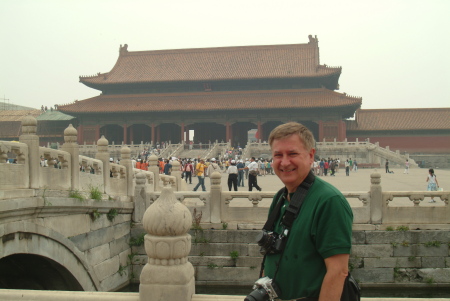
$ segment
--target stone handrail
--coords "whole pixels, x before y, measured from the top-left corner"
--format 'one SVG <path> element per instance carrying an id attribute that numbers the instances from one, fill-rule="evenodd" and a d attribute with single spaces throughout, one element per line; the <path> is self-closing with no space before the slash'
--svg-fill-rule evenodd
<path id="1" fill-rule="evenodd" d="M 179 156 L 179 154 L 183 151 L 184 147 L 184 143 L 179 143 L 181 144 L 174 144 L 178 146 L 176 148 L 168 157 L 170 158 Z"/>
<path id="2" fill-rule="evenodd" d="M 391 191 L 382 193 L 383 217 L 383 223 L 396 224 L 430 224 L 428 223 L 437 224 L 446 224 L 450 223 L 449 217 L 450 215 L 450 208 L 449 204 L 450 192 L 446 191 Z M 420 206 L 425 197 L 434 197 L 439 199 L 444 202 L 444 207 L 437 209 L 436 207 L 424 206 Z M 406 197 L 412 202 L 413 206 L 403 207 L 399 210 L 400 207 L 395 207 L 395 199 L 400 197 Z"/>
<path id="3" fill-rule="evenodd" d="M 102 175 L 104 170 L 103 165 L 103 161 L 84 156 L 79 156 L 79 160 L 80 170 L 79 176 L 80 190 L 84 191 L 88 191 L 94 187 L 104 187 L 103 177 Z"/>
<path id="4" fill-rule="evenodd" d="M 39 185 L 40 188 L 60 189 L 66 190 L 71 188 L 71 180 L 70 178 L 72 166 L 70 164 L 71 160 L 71 154 L 65 151 L 57 150 L 43 147 L 39 147 L 39 157 L 47 162 L 47 166 L 43 166 L 40 163 L 39 176 L 40 180 Z"/>
<path id="5" fill-rule="evenodd" d="M 80 155 L 79 158 L 79 162 L 81 169 L 81 171 L 86 172 L 90 172 L 97 175 L 101 174 L 103 169 L 103 163 L 102 161 L 97 159 L 93 159 L 93 158 Z"/>
<path id="6" fill-rule="evenodd" d="M 398 192 L 383 192 L 380 183 L 380 174 L 374 172 L 371 176 L 372 185 L 369 191 L 349 192 L 342 192 L 347 199 L 356 198 L 362 202 L 361 206 L 352 207 L 354 215 L 354 224 L 366 225 L 385 224 L 391 225 L 400 224 L 406 225 L 411 224 L 431 224 L 435 225 L 442 224 L 450 224 L 450 207 L 448 203 L 450 192 L 428 192 L 420 191 Z M 211 177 L 211 190 L 207 192 L 201 192 L 179 191 L 175 192 L 177 199 L 182 202 L 193 212 L 202 212 L 202 222 L 215 224 L 220 223 L 251 223 L 260 224 L 265 222 L 267 215 L 268 205 L 261 206 L 260 202 L 266 199 L 272 199 L 277 191 L 257 192 L 239 191 L 235 192 L 223 191 L 220 184 L 221 175 L 215 172 Z M 444 207 L 437 210 L 432 206 L 420 207 L 420 200 L 431 196 L 435 196 L 444 202 Z M 400 211 L 395 205 L 395 198 L 407 197 L 413 202 L 412 206 L 402 206 Z M 244 198 L 250 201 L 252 206 L 230 206 L 236 198 Z M 148 206 L 157 199 L 161 192 L 153 192 L 146 195 Z"/>
<path id="7" fill-rule="evenodd" d="M 63 169 L 68 168 L 68 163 L 70 160 L 70 154 L 64 151 L 52 149 L 52 148 L 39 147 L 39 156 L 44 159 L 47 160 L 48 167 L 53 167 L 53 165 L 59 163 L 57 162 L 61 162 L 61 168 Z"/>
<path id="8" fill-rule="evenodd" d="M 28 180 L 29 172 L 28 145 L 24 143 L 14 142 L 0 141 L 0 173 L 2 176 L 2 181 L 1 181 L 3 189 L 9 189 L 28 188 L 29 182 Z M 16 158 L 17 164 L 7 164 L 6 161 L 9 157 L 8 154 L 13 154 Z"/>
<path id="9" fill-rule="evenodd" d="M 176 144 L 169 144 L 159 153 L 158 157 L 163 158 L 168 158 L 169 155 L 173 152 L 174 148 L 176 148 L 180 145 Z"/>
<path id="10" fill-rule="evenodd" d="M 388 147 L 384 148 L 380 147 L 378 142 L 374 144 L 367 141 L 361 141 L 349 142 L 347 141 L 337 142 L 336 139 L 334 141 L 330 141 L 316 142 L 316 148 L 318 153 L 325 152 L 330 149 L 337 148 L 341 153 L 345 153 L 342 149 L 346 149 L 348 153 L 356 151 L 354 150 L 371 152 L 380 158 L 387 159 L 396 164 L 404 165 L 405 161 L 408 159 L 410 164 L 410 168 L 414 168 L 418 166 L 413 159 L 409 158 L 409 154 L 401 155 L 399 151 L 391 151 Z M 368 162 L 363 163 L 373 163 L 375 162 L 370 162 L 370 158 Z M 326 155 L 322 157 L 327 157 Z"/>
<path id="11" fill-rule="evenodd" d="M 219 145 L 216 141 L 214 144 L 213 142 L 213 145 L 205 155 L 203 158 L 208 159 L 212 158 L 214 155 L 215 154 L 216 154 L 219 149 Z"/>

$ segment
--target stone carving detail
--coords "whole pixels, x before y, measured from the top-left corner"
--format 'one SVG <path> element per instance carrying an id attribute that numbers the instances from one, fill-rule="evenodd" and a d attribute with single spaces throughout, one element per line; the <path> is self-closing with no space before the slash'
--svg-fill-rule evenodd
<path id="1" fill-rule="evenodd" d="M 262 196 L 259 194 L 250 194 L 248 197 L 249 201 L 251 201 L 253 205 L 253 207 L 258 207 L 259 202 L 262 200 Z"/>
<path id="2" fill-rule="evenodd" d="M 164 183 L 160 197 L 146 210 L 143 220 L 143 226 L 148 234 L 145 237 L 145 248 L 148 258 L 148 263 L 145 265 L 140 277 L 140 300 L 182 300 L 189 301 L 195 292 L 195 287 L 194 270 L 192 264 L 187 260 L 191 249 L 191 236 L 187 233 L 192 225 L 192 216 L 188 208 L 177 200 L 171 184 L 175 181 L 174 177 L 166 176 L 161 176 Z"/>
<path id="3" fill-rule="evenodd" d="M 421 201 L 423 201 L 424 197 L 424 195 L 422 194 L 411 194 L 409 197 L 409 198 L 414 204 L 414 206 L 419 206 Z"/>
<path id="4" fill-rule="evenodd" d="M 26 134 L 35 135 L 37 130 L 37 120 L 32 115 L 28 115 L 22 119 L 22 134 Z"/>
<path id="5" fill-rule="evenodd" d="M 64 130 L 64 141 L 67 143 L 76 143 L 77 141 L 77 130 L 74 128 L 72 124 L 68 124 L 70 125 Z"/>

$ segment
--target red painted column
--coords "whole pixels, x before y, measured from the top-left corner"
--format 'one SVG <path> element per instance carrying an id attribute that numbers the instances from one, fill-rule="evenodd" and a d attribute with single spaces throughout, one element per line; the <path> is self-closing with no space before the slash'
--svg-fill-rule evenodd
<path id="1" fill-rule="evenodd" d="M 124 144 L 127 144 L 127 126 L 125 123 L 123 126 L 123 140 Z"/>
<path id="2" fill-rule="evenodd" d="M 258 121 L 257 123 L 259 138 L 259 140 L 263 141 L 263 132 L 262 125 L 261 121 Z"/>
<path id="3" fill-rule="evenodd" d="M 157 142 L 161 142 L 160 139 L 160 126 L 158 125 L 156 130 L 157 132 L 156 136 L 157 134 Z"/>
<path id="4" fill-rule="evenodd" d="M 185 127 L 186 131 L 186 142 L 189 143 L 190 141 L 189 126 L 187 126 Z"/>
<path id="5" fill-rule="evenodd" d="M 155 125 L 153 122 L 151 125 L 151 142 L 152 140 L 155 146 L 156 144 L 155 129 Z"/>
<path id="6" fill-rule="evenodd" d="M 133 126 L 130 126 L 130 136 L 129 134 L 130 138 L 129 140 L 130 144 L 134 141 L 134 139 Z M 141 136 L 142 138 L 142 135 Z"/>
<path id="7" fill-rule="evenodd" d="M 319 139 L 318 139 L 319 141 L 317 142 L 322 142 L 324 137 L 324 130 L 323 121 L 321 120 L 318 121 L 319 129 Z"/>
<path id="8" fill-rule="evenodd" d="M 78 144 L 81 145 L 83 144 L 83 139 L 84 129 L 83 125 L 79 125 L 77 129 L 78 136 L 77 134 L 77 136 Z"/>
<path id="9" fill-rule="evenodd" d="M 180 125 L 181 131 L 181 136 L 180 141 L 181 143 L 184 142 L 184 132 L 185 130 L 184 123 L 181 123 L 181 127 Z"/>
<path id="10" fill-rule="evenodd" d="M 230 142 L 231 137 L 230 139 L 230 123 L 228 122 L 226 122 L 226 140 L 227 144 L 229 140 Z"/>

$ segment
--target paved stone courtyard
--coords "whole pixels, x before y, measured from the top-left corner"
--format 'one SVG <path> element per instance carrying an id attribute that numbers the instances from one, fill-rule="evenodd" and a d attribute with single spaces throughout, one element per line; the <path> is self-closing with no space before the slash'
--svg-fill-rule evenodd
<path id="1" fill-rule="evenodd" d="M 426 191 L 427 185 L 426 179 L 428 174 L 428 169 L 420 168 L 410 169 L 408 174 L 404 174 L 404 168 L 392 168 L 393 173 L 387 174 L 384 169 L 360 169 L 356 172 L 350 172 L 350 176 L 345 176 L 345 169 L 340 169 L 334 177 L 328 176 L 320 177 L 333 185 L 343 192 L 362 191 L 367 192 L 370 188 L 370 175 L 375 172 L 381 173 L 381 184 L 384 191 Z M 276 175 L 258 176 L 258 185 L 265 191 L 278 191 L 283 185 Z M 436 169 L 435 173 L 440 186 L 445 190 L 450 189 L 450 170 Z M 407 198 L 397 198 L 392 202 L 392 206 L 413 206 L 413 203 Z M 444 202 L 435 197 L 436 203 L 427 203 L 431 199 L 427 197 L 421 204 L 421 206 L 444 206 Z M 227 181 L 228 177 L 227 173 L 222 173 L 222 186 L 224 191 L 228 191 Z M 357 199 L 349 199 L 351 206 L 360 206 L 363 204 Z M 188 189 L 192 190 L 198 182 L 197 178 L 193 178 L 192 184 L 187 185 Z M 205 184 L 208 191 L 210 188 L 210 179 L 206 177 Z M 248 191 L 247 181 L 245 181 L 245 187 L 238 187 L 238 190 Z M 269 202 L 263 201 L 261 205 L 267 204 Z M 250 202 L 246 201 L 245 203 L 251 206 Z"/>

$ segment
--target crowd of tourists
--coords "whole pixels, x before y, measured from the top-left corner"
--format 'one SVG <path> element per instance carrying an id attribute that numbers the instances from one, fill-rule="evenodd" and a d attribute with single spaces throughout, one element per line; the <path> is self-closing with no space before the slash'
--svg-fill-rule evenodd
<path id="1" fill-rule="evenodd" d="M 345 167 L 346 176 L 350 176 L 350 171 L 358 172 L 358 165 L 357 161 L 350 158 L 343 162 L 342 165 L 340 158 L 322 158 L 322 159 L 314 161 L 312 165 L 312 170 L 315 175 L 322 176 L 328 176 L 326 175 L 334 176 L 339 171 L 340 167 Z"/>

